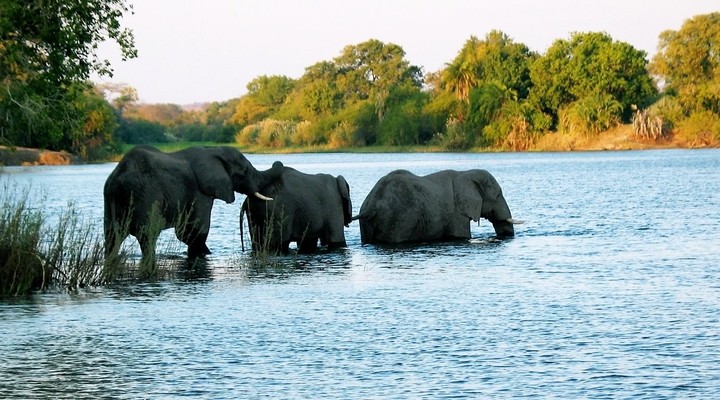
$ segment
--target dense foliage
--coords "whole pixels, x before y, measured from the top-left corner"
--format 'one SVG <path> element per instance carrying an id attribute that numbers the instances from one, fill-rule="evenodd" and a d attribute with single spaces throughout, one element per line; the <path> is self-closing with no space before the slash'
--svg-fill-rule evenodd
<path id="1" fill-rule="evenodd" d="M 664 87 L 665 98 L 662 106 L 652 110 L 655 115 L 664 120 L 667 125 L 678 128 L 680 134 L 700 144 L 705 144 L 720 141 L 720 11 L 710 14 L 697 16 L 686 21 L 678 31 L 669 30 L 661 33 L 658 52 L 653 59 L 650 68 Z"/>
<path id="2" fill-rule="evenodd" d="M 120 18 L 131 10 L 124 0 L 4 0 L 0 2 L 0 144 L 19 145 L 69 150 L 79 154 L 86 154 L 93 146 L 105 144 L 114 125 L 109 119 L 107 105 L 98 100 L 97 94 L 85 83 L 93 72 L 102 75 L 111 75 L 112 71 L 107 60 L 99 59 L 96 53 L 98 43 L 108 39 L 116 41 L 124 58 L 136 57 L 132 32 L 120 26 Z"/>
<path id="3" fill-rule="evenodd" d="M 720 141 L 720 58 L 720 13 L 697 16 L 685 22 L 679 31 L 662 32 L 658 53 L 649 65 L 646 53 L 600 32 L 580 32 L 554 42 L 542 55 L 495 29 L 481 38 L 472 35 L 443 69 L 426 73 L 408 61 L 401 46 L 373 39 L 343 48 L 337 57 L 310 65 L 299 78 L 262 74 L 247 84 L 245 96 L 195 107 L 172 104 L 139 104 L 136 90 L 126 84 L 91 88 L 85 82 L 91 71 L 109 75 L 110 65 L 94 56 L 94 45 L 105 37 L 117 41 L 126 57 L 135 56 L 131 32 L 120 28 L 119 17 L 130 10 L 122 0 L 20 2 L 9 0 L 0 2 L 0 143 L 68 150 L 87 158 L 100 157 L 118 143 L 155 143 L 179 141 L 234 142 L 242 146 L 339 148 L 365 146 L 432 145 L 454 150 L 484 147 L 525 150 L 551 131 L 577 138 L 594 136 L 619 124 L 632 124 L 639 139 L 665 140 L 673 133 L 692 145 L 710 145 Z"/>

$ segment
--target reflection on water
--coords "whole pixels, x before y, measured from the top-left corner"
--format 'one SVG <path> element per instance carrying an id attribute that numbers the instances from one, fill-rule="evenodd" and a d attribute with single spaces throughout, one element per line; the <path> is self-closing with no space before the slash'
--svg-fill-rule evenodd
<path id="1" fill-rule="evenodd" d="M 720 245 L 717 240 L 720 204 L 720 153 L 716 150 L 536 154 L 247 155 L 259 170 L 267 168 L 277 159 L 304 172 L 342 174 L 350 184 L 354 215 L 378 178 L 399 167 L 423 174 L 442 169 L 485 168 L 499 180 L 514 216 L 525 221 L 512 240 L 496 240 L 490 223 L 472 224 L 472 240 L 396 247 L 361 245 L 356 222 L 346 229 L 347 249 L 260 259 L 241 251 L 238 222 L 240 204 L 215 203 L 209 245 L 214 254 L 191 264 L 171 231 L 163 234 L 160 257 L 169 279 L 142 283 L 126 283 L 68 293 L 47 293 L 0 303 L 0 398 L 162 398 L 183 396 L 213 398 L 493 398 L 498 397 L 619 398 L 713 398 L 720 390 L 720 284 Z M 102 186 L 114 164 L 3 170 L 3 179 L 32 184 L 50 194 L 44 200 L 50 209 L 60 209 L 72 198 L 90 217 L 101 222 Z"/>

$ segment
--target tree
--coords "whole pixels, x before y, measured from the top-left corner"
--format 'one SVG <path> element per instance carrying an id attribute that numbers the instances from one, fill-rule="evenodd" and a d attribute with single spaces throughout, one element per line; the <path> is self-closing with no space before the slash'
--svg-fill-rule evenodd
<path id="1" fill-rule="evenodd" d="M 412 145 L 424 143 L 433 136 L 435 127 L 423 113 L 424 108 L 428 101 L 430 95 L 416 87 L 401 86 L 392 89 L 386 101 L 387 110 L 385 118 L 381 121 L 378 129 L 377 140 L 379 144 L 388 145 Z"/>
<path id="2" fill-rule="evenodd" d="M 71 130 L 69 135 L 71 140 L 70 148 L 71 152 L 85 159 L 92 160 L 100 159 L 118 150 L 117 144 L 113 142 L 113 133 L 119 126 L 115 113 L 98 88 L 89 88 L 83 85 L 75 85 L 74 90 L 78 91 L 75 100 L 75 108 L 80 116 L 84 116 L 84 120 L 79 128 Z"/>
<path id="3" fill-rule="evenodd" d="M 657 95 L 657 91 L 646 68 L 647 62 L 645 52 L 637 49 L 626 43 L 613 40 L 607 33 L 574 33 L 569 40 L 556 40 L 546 53 L 531 65 L 530 74 L 533 84 L 529 98 L 544 112 L 553 116 L 556 122 L 559 110 L 574 102 L 589 96 L 602 97 L 607 94 L 621 105 L 617 116 L 628 122 L 632 114 L 632 106 L 643 107 L 652 103 Z"/>
<path id="4" fill-rule="evenodd" d="M 137 57 L 132 32 L 121 27 L 120 20 L 124 13 L 132 11 L 126 0 L 2 0 L 0 4 L 0 141 L 7 143 L 54 147 L 65 146 L 73 140 L 63 140 L 80 126 L 86 117 L 74 112 L 75 105 L 72 101 L 74 85 L 84 85 L 93 71 L 101 76 L 113 74 L 109 61 L 98 58 L 96 51 L 98 43 L 110 39 L 117 43 L 124 59 Z"/>
<path id="5" fill-rule="evenodd" d="M 410 64 L 405 58 L 405 53 L 402 47 L 391 43 L 387 44 L 375 39 L 371 39 L 358 45 L 346 46 L 340 56 L 334 59 L 338 72 L 336 85 L 344 95 L 346 106 L 357 101 L 370 100 L 374 102 L 378 119 L 382 120 L 385 110 L 385 101 L 393 87 L 408 85 L 420 88 L 422 84 L 422 69 Z"/>
<path id="6" fill-rule="evenodd" d="M 243 126 L 255 123 L 270 116 L 279 110 L 288 96 L 296 86 L 296 81 L 285 76 L 267 76 L 263 75 L 256 78 L 247 84 L 248 93 L 241 98 L 236 107 L 235 113 L 231 119 L 232 123 Z"/>
<path id="7" fill-rule="evenodd" d="M 684 22 L 678 31 L 668 30 L 661 33 L 659 39 L 658 53 L 654 57 L 650 66 L 651 70 L 664 84 L 664 90 L 667 94 L 676 95 L 686 112 L 708 110 L 720 115 L 720 11 L 708 14 L 696 16 Z"/>
<path id="8" fill-rule="evenodd" d="M 133 105 L 138 101 L 139 97 L 136 89 L 124 83 L 104 83 L 96 86 L 97 88 L 103 95 L 115 108 L 118 112 L 119 116 L 122 118 L 125 109 Z"/>
<path id="9" fill-rule="evenodd" d="M 456 94 L 457 98 L 463 101 L 468 101 L 470 93 L 476 87 L 493 82 L 500 84 L 516 92 L 519 98 L 525 98 L 528 94 L 531 84 L 529 66 L 537 56 L 524 44 L 516 43 L 508 36 L 501 31 L 493 30 L 485 36 L 484 40 L 479 40 L 476 36 L 471 36 L 453 61 L 447 65 L 441 74 L 441 84 L 446 90 Z"/>

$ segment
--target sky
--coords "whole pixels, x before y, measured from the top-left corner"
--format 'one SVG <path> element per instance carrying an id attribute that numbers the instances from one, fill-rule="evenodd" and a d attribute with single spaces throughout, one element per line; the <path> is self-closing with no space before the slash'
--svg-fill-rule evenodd
<path id="1" fill-rule="evenodd" d="M 481 39 L 492 30 L 500 30 L 516 42 L 542 54 L 557 39 L 570 39 L 572 32 L 606 32 L 616 41 L 626 42 L 652 56 L 656 53 L 659 33 L 666 30 L 679 30 L 685 20 L 697 15 L 720 11 L 719 0 L 672 1 L 668 0 L 540 0 L 536 1 L 506 0 L 362 0 L 129 0 L 134 12 L 123 17 L 122 24 L 134 32 L 138 58 L 122 62 L 117 46 L 112 43 L 101 44 L 98 54 L 101 58 L 110 60 L 114 70 L 113 78 L 92 77 L 94 81 L 128 84 L 137 90 L 140 102 L 186 104 L 228 100 L 245 95 L 248 82 L 262 75 L 282 75 L 295 79 L 300 78 L 307 67 L 321 61 L 328 61 L 340 55 L 344 47 L 373 39 L 402 46 L 408 63 L 421 67 L 425 73 L 438 71 L 455 58 L 466 41 L 473 35 Z"/>

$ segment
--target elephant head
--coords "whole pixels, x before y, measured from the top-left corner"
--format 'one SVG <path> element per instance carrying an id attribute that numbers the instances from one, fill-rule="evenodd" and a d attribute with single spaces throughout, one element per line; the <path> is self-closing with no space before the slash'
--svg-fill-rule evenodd
<path id="1" fill-rule="evenodd" d="M 266 186 L 281 175 L 283 165 L 279 161 L 275 162 L 270 170 L 261 172 L 257 171 L 245 156 L 232 147 L 214 147 L 210 148 L 191 148 L 186 150 L 188 161 L 197 181 L 200 190 L 208 196 L 220 199 L 228 203 L 234 202 L 235 198 L 234 191 L 250 196 L 254 196 L 262 200 L 273 200 L 259 192 L 259 188 Z"/>
<path id="2" fill-rule="evenodd" d="M 492 223 L 497 236 L 501 238 L 514 236 L 514 225 L 522 222 L 512 218 L 509 207 L 503 195 L 501 187 L 494 177 L 488 171 L 475 169 L 459 173 L 453 180 L 454 199 L 457 211 L 475 222 L 484 217 Z"/>

